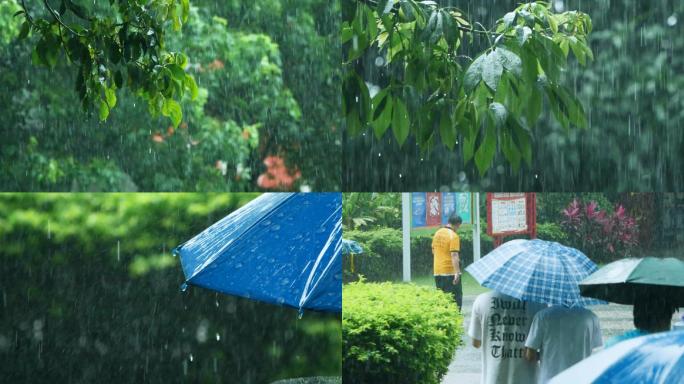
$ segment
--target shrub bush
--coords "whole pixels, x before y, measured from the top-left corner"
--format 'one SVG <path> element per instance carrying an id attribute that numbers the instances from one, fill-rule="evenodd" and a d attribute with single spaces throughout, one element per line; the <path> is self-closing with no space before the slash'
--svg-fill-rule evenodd
<path id="1" fill-rule="evenodd" d="M 446 373 L 457 347 L 462 344 L 462 317 L 452 299 L 446 294 L 438 290 L 409 284 L 377 283 L 360 283 L 346 284 L 343 288 L 343 383 L 437 384 Z"/>
<path id="2" fill-rule="evenodd" d="M 593 201 L 585 202 L 573 200 L 563 212 L 564 218 L 561 224 L 570 237 L 571 246 L 581 250 L 596 262 L 609 262 L 622 257 L 629 257 L 638 246 L 639 228 L 635 218 L 629 215 L 621 204 L 616 204 L 612 212 L 600 209 L 599 204 Z"/>

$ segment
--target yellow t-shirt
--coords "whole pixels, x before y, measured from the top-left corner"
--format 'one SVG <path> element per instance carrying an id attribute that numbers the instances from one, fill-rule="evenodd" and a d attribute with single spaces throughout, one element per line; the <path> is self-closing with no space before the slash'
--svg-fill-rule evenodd
<path id="1" fill-rule="evenodd" d="M 451 252 L 460 252 L 460 239 L 457 233 L 451 229 L 445 227 L 438 230 L 433 237 L 432 246 L 433 255 L 434 275 L 454 275 L 455 271 L 452 263 Z"/>

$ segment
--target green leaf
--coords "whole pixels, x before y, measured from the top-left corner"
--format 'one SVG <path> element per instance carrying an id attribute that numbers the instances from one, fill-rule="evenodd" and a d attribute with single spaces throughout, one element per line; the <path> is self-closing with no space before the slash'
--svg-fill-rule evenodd
<path id="1" fill-rule="evenodd" d="M 520 46 L 522 47 L 528 40 L 531 36 L 532 35 L 532 31 L 529 27 L 525 26 L 517 26 L 516 29 L 516 34 L 517 40 Z"/>
<path id="2" fill-rule="evenodd" d="M 456 135 L 457 135 L 455 126 L 447 109 L 442 111 L 440 118 L 440 126 L 439 124 L 440 135 L 442 142 L 451 150 L 453 149 L 456 141 Z"/>
<path id="3" fill-rule="evenodd" d="M 483 67 L 486 59 L 486 54 L 482 54 L 473 61 L 465 72 L 463 81 L 465 89 L 469 92 L 473 90 L 478 84 L 482 78 Z"/>
<path id="4" fill-rule="evenodd" d="M 516 12 L 508 12 L 508 13 L 504 15 L 503 19 L 504 25 L 507 28 L 509 28 L 515 21 L 517 15 Z"/>
<path id="5" fill-rule="evenodd" d="M 117 99 L 115 91 L 113 88 L 105 88 L 105 100 L 110 110 L 114 108 L 117 102 Z"/>
<path id="6" fill-rule="evenodd" d="M 167 65 L 167 67 L 170 71 L 174 80 L 178 81 L 182 83 L 185 81 L 186 74 L 184 70 L 179 65 L 175 64 L 171 64 Z"/>
<path id="7" fill-rule="evenodd" d="M 556 20 L 556 16 L 550 13 L 547 13 L 546 18 L 547 21 L 551 30 L 554 34 L 557 33 L 558 33 L 558 23 Z"/>
<path id="8" fill-rule="evenodd" d="M 493 124 L 485 124 L 485 130 L 484 137 L 475 155 L 475 164 L 482 177 L 491 166 L 496 152 L 496 129 Z"/>
<path id="9" fill-rule="evenodd" d="M 116 70 L 114 73 L 114 82 L 117 88 L 122 88 L 123 86 L 123 76 L 121 70 Z"/>
<path id="10" fill-rule="evenodd" d="M 532 153 L 531 136 L 530 132 L 513 120 L 513 124 L 512 124 L 519 150 L 523 158 L 529 166 L 532 161 Z"/>
<path id="11" fill-rule="evenodd" d="M 496 91 L 499 82 L 503 71 L 503 66 L 499 58 L 498 49 L 492 51 L 486 55 L 482 65 L 482 78 L 485 83 L 491 90 Z"/>
<path id="12" fill-rule="evenodd" d="M 520 57 L 515 53 L 503 47 L 499 47 L 491 54 L 495 54 L 498 60 L 504 68 L 517 76 L 521 76 L 522 72 L 522 61 Z"/>
<path id="13" fill-rule="evenodd" d="M 101 121 L 105 121 L 108 117 L 109 115 L 110 109 L 107 104 L 104 100 L 100 100 L 99 109 L 99 118 Z"/>
<path id="14" fill-rule="evenodd" d="M 509 132 L 503 131 L 501 140 L 502 146 L 502 151 L 505 157 L 511 165 L 514 171 L 517 172 L 520 167 L 521 158 L 521 154 L 514 141 L 513 138 Z"/>
<path id="15" fill-rule="evenodd" d="M 190 9 L 190 5 L 189 0 L 181 0 L 182 8 L 182 19 L 183 23 L 186 23 L 189 15 Z"/>
<path id="16" fill-rule="evenodd" d="M 492 119 L 496 127 L 501 127 L 505 125 L 506 120 L 508 116 L 508 112 L 503 104 L 496 102 L 492 102 L 489 107 L 489 111 Z"/>
<path id="17" fill-rule="evenodd" d="M 443 31 L 443 17 L 442 12 L 436 11 L 435 12 L 437 16 L 437 20 L 436 23 L 429 40 L 430 44 L 434 44 L 442 37 Z"/>
<path id="18" fill-rule="evenodd" d="M 400 146 L 405 142 L 409 134 L 409 118 L 407 109 L 405 103 L 399 98 L 394 101 L 393 111 L 392 130 Z"/>
<path id="19" fill-rule="evenodd" d="M 175 128 L 180 124 L 182 117 L 182 110 L 180 104 L 172 98 L 166 98 L 162 107 L 161 112 L 165 116 L 170 118 Z"/>
<path id="20" fill-rule="evenodd" d="M 534 85 L 530 88 L 529 98 L 528 96 L 525 112 L 525 116 L 528 125 L 534 125 L 537 121 L 541 113 L 543 104 L 542 95 L 538 88 Z"/>
<path id="21" fill-rule="evenodd" d="M 66 6 L 77 16 L 82 19 L 88 19 L 88 17 L 87 12 L 85 8 L 73 2 L 73 0 L 67 0 Z"/>
<path id="22" fill-rule="evenodd" d="M 28 35 L 30 31 L 30 25 L 28 21 L 24 21 L 22 25 L 20 33 L 17 38 L 20 40 L 25 39 Z"/>
<path id="23" fill-rule="evenodd" d="M 382 16 L 390 13 L 397 0 L 379 0 L 377 4 L 376 11 L 378 15 Z"/>
<path id="24" fill-rule="evenodd" d="M 187 74 L 186 74 L 184 78 L 184 83 L 185 87 L 189 90 L 191 95 L 191 99 L 194 100 L 196 99 L 199 93 L 199 90 L 197 85 L 194 79 L 191 75 Z"/>
<path id="25" fill-rule="evenodd" d="M 378 139 L 382 138 L 385 132 L 389 127 L 392 122 L 393 101 L 391 95 L 387 95 L 382 98 L 380 103 L 376 109 L 374 113 L 378 116 L 372 123 L 373 129 L 375 134 Z"/>

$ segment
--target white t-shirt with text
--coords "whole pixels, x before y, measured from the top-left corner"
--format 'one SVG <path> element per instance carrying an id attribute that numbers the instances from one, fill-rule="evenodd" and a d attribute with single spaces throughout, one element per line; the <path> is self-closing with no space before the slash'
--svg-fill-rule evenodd
<path id="1" fill-rule="evenodd" d="M 524 357 L 524 344 L 533 318 L 536 313 L 547 306 L 542 304 L 521 301 L 494 291 L 478 295 L 473 305 L 471 320 L 468 332 L 469 336 L 481 341 L 482 359 L 482 375 L 481 384 L 532 383 L 536 382 L 537 370 L 537 364 L 526 361 Z"/>
<path id="2" fill-rule="evenodd" d="M 540 351 L 540 368 L 539 383 L 546 383 L 554 376 L 592 354 L 592 350 L 603 345 L 601 331 L 598 318 L 594 313 L 584 307 L 577 307 L 569 308 L 561 306 L 554 306 L 543 310 L 536 314 L 532 323 L 525 346 Z"/>

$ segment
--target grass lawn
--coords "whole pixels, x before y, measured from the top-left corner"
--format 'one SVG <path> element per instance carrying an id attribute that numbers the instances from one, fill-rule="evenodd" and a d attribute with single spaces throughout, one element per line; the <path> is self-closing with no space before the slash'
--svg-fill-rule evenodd
<path id="1" fill-rule="evenodd" d="M 489 289 L 482 286 L 467 272 L 464 272 L 462 276 L 461 275 L 462 280 L 463 292 L 464 295 L 477 295 L 489 291 Z M 412 282 L 419 285 L 434 287 L 434 278 L 431 274 L 427 276 L 419 276 L 412 279 Z"/>

